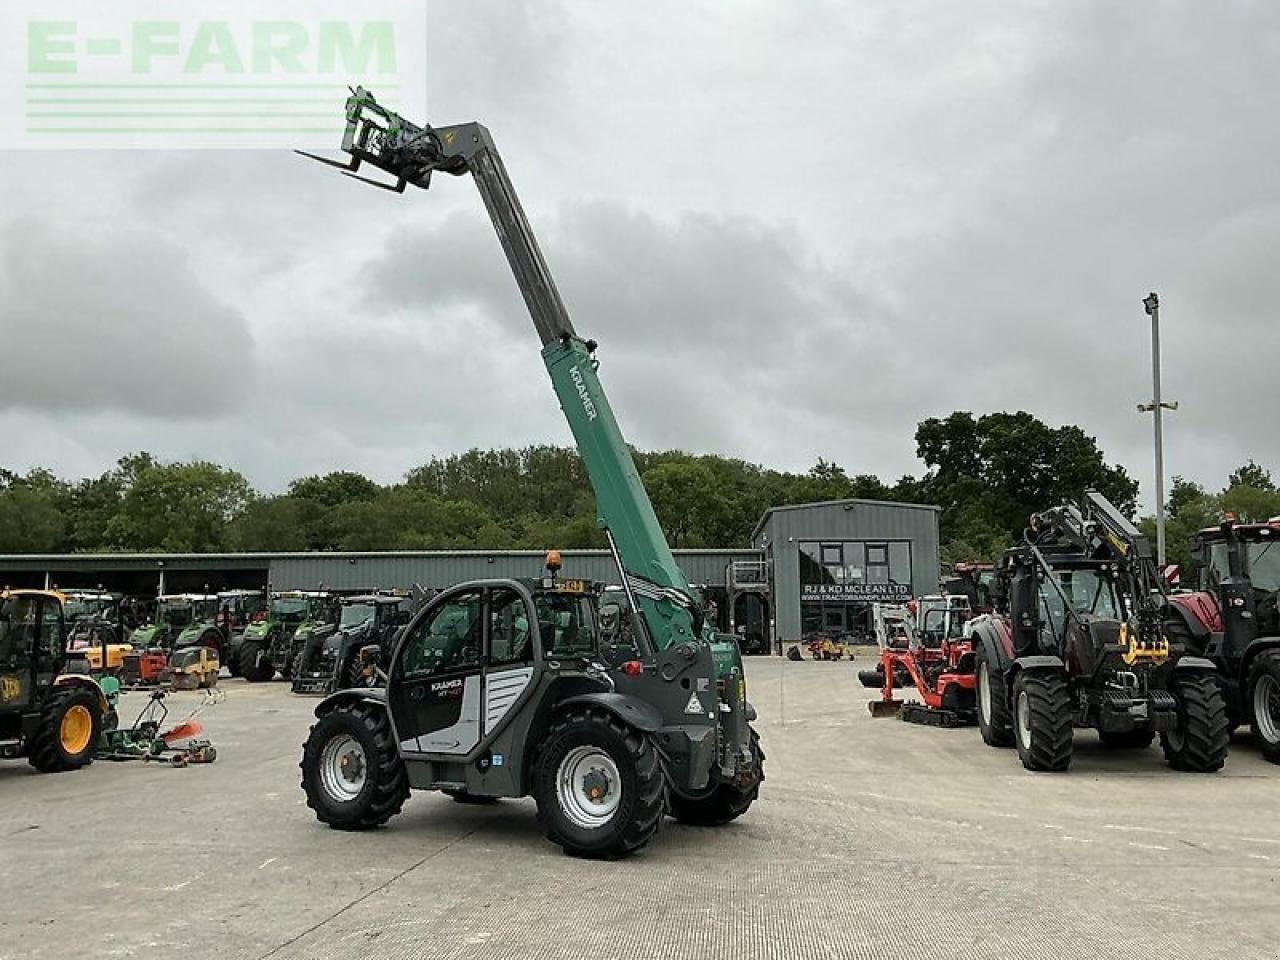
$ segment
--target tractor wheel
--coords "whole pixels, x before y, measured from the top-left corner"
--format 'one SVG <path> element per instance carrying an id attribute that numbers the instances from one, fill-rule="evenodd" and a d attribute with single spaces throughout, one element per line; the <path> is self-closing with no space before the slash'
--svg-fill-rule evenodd
<path id="1" fill-rule="evenodd" d="M 247 681 L 253 683 L 270 681 L 274 676 L 275 670 L 273 665 L 266 655 L 266 651 L 261 643 L 255 640 L 244 640 L 240 646 L 238 659 L 240 675 Z"/>
<path id="2" fill-rule="evenodd" d="M 1258 655 L 1252 664 L 1246 689 L 1247 693 L 1248 709 L 1252 716 L 1252 731 L 1265 759 L 1272 763 L 1280 763 L 1280 651 L 1270 649 Z"/>
<path id="3" fill-rule="evenodd" d="M 872 669 L 858 671 L 858 679 L 863 687 L 875 689 L 881 689 L 884 685 L 884 675 L 883 668 Z"/>
<path id="4" fill-rule="evenodd" d="M 1005 682 L 1003 677 L 991 664 L 984 650 L 980 649 L 976 657 L 975 676 L 978 726 L 984 742 L 989 746 L 1004 748 L 1014 746 L 1014 734 Z"/>
<path id="5" fill-rule="evenodd" d="M 1155 732 L 1149 729 L 1136 729 L 1128 731 L 1113 731 L 1099 730 L 1099 736 L 1102 743 L 1109 748 L 1120 749 L 1148 749 L 1155 740 Z"/>
<path id="6" fill-rule="evenodd" d="M 342 684 L 342 689 L 360 688 L 370 686 L 369 682 L 364 676 L 364 670 L 361 661 L 361 650 L 355 650 L 345 669 L 341 672 Z"/>
<path id="7" fill-rule="evenodd" d="M 489 805 L 498 803 L 501 798 L 495 797 L 472 794 L 464 790 L 445 789 L 442 792 L 456 802 L 467 805 Z"/>
<path id="8" fill-rule="evenodd" d="M 1027 770 L 1042 772 L 1059 772 L 1067 770 L 1070 764 L 1073 745 L 1073 722 L 1067 678 L 1063 673 L 1046 671 L 1019 672 L 1014 684 L 1014 728 L 1016 745 L 1021 762 Z"/>
<path id="9" fill-rule="evenodd" d="M 673 790 L 670 795 L 671 816 L 681 823 L 702 826 L 721 826 L 743 815 L 758 797 L 760 784 L 764 780 L 763 765 L 765 756 L 759 744 L 759 736 L 751 729 L 751 751 L 759 775 L 749 788 L 743 789 L 730 784 L 718 784 L 699 795 L 691 797 L 682 795 Z"/>
<path id="10" fill-rule="evenodd" d="M 667 783 L 656 749 L 648 736 L 603 711 L 575 710 L 555 719 L 539 750 L 534 777 L 534 791 L 539 819 L 549 839 L 570 855 L 593 858 L 612 858 L 630 854 L 647 844 L 660 829 L 667 806 Z"/>
<path id="11" fill-rule="evenodd" d="M 400 811 L 409 794 L 407 771 L 397 751 L 387 711 L 384 707 L 363 702 L 340 705 L 319 719 L 312 727 L 304 748 L 301 766 L 302 784 L 309 805 L 321 822 L 339 830 L 364 830 L 380 826 Z"/>
<path id="12" fill-rule="evenodd" d="M 1230 742 L 1225 705 L 1216 677 L 1211 674 L 1192 674 L 1175 677 L 1172 691 L 1178 702 L 1177 729 L 1161 733 L 1161 744 L 1166 760 L 1173 769 L 1186 772 L 1217 772 L 1224 765 Z"/>
<path id="13" fill-rule="evenodd" d="M 91 763 L 103 721 L 98 697 L 89 689 L 82 687 L 72 687 L 52 692 L 42 709 L 39 725 L 31 739 L 28 751 L 28 763 L 40 772 L 63 772 L 78 769 Z"/>

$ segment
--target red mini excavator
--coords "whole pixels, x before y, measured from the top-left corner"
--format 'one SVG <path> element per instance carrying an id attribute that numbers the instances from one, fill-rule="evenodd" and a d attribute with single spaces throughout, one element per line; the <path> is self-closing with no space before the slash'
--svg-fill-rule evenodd
<path id="1" fill-rule="evenodd" d="M 964 626 L 971 614 L 968 597 L 960 595 L 922 597 L 906 646 L 884 645 L 880 652 L 884 682 L 881 699 L 868 702 L 873 717 L 899 716 L 906 721 L 944 727 L 957 727 L 975 723 L 976 709 L 973 643 L 965 635 Z M 895 697 L 895 674 L 900 680 L 904 672 L 910 677 L 922 703 L 906 702 Z"/>

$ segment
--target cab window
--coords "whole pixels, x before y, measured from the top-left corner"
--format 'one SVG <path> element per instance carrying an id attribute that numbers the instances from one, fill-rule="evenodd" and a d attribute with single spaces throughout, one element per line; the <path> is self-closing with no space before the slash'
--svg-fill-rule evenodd
<path id="1" fill-rule="evenodd" d="M 532 634 L 523 598 L 513 590 L 499 589 L 491 593 L 490 608 L 490 647 L 489 664 L 500 665 L 531 662 L 533 655 Z"/>
<path id="2" fill-rule="evenodd" d="M 596 653 L 594 638 L 594 622 L 591 615 L 590 601 L 584 594 L 568 594 L 546 593 L 535 596 L 535 605 L 538 615 L 538 627 L 544 656 L 570 658 Z"/>
<path id="3" fill-rule="evenodd" d="M 452 598 L 411 628 L 405 639 L 401 665 L 404 676 L 422 675 L 470 667 L 479 667 L 481 662 L 483 635 L 482 606 L 482 592 L 477 590 L 464 593 Z"/>

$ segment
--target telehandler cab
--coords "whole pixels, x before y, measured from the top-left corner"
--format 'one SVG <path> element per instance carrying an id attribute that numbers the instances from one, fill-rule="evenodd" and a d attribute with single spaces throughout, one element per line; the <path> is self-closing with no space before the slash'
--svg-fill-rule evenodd
<path id="1" fill-rule="evenodd" d="M 534 796 L 547 836 L 575 856 L 614 857 L 640 849 L 656 834 L 667 811 L 688 823 L 723 824 L 744 813 L 757 796 L 764 758 L 751 725 L 741 656 L 732 637 L 719 638 L 703 620 L 701 599 L 674 560 L 597 375 L 596 343 L 576 334 L 488 130 L 476 123 L 437 128 L 417 126 L 379 106 L 361 87 L 346 101 L 345 164 L 317 158 L 353 176 L 364 162 L 396 177 L 386 189 L 427 188 L 433 172 L 473 175 L 541 340 L 542 357 L 592 483 L 600 525 L 614 558 L 632 620 L 633 650 L 608 644 L 598 616 L 600 591 L 596 584 L 557 578 L 558 556 L 549 556 L 549 576 L 535 580 L 489 580 L 460 584 L 439 594 L 404 628 L 390 657 L 385 687 L 343 690 L 322 702 L 302 756 L 302 783 L 309 804 L 323 822 L 340 829 L 377 827 L 399 811 L 411 788 L 445 790 L 459 799 Z"/>

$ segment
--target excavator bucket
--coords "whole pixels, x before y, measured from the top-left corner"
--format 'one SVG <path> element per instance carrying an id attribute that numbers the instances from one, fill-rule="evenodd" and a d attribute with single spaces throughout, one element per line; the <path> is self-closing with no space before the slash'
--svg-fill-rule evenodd
<path id="1" fill-rule="evenodd" d="M 869 713 L 875 718 L 879 718 L 894 717 L 898 715 L 904 705 L 904 701 L 892 698 L 888 699 L 873 700 L 868 703 Z"/>

